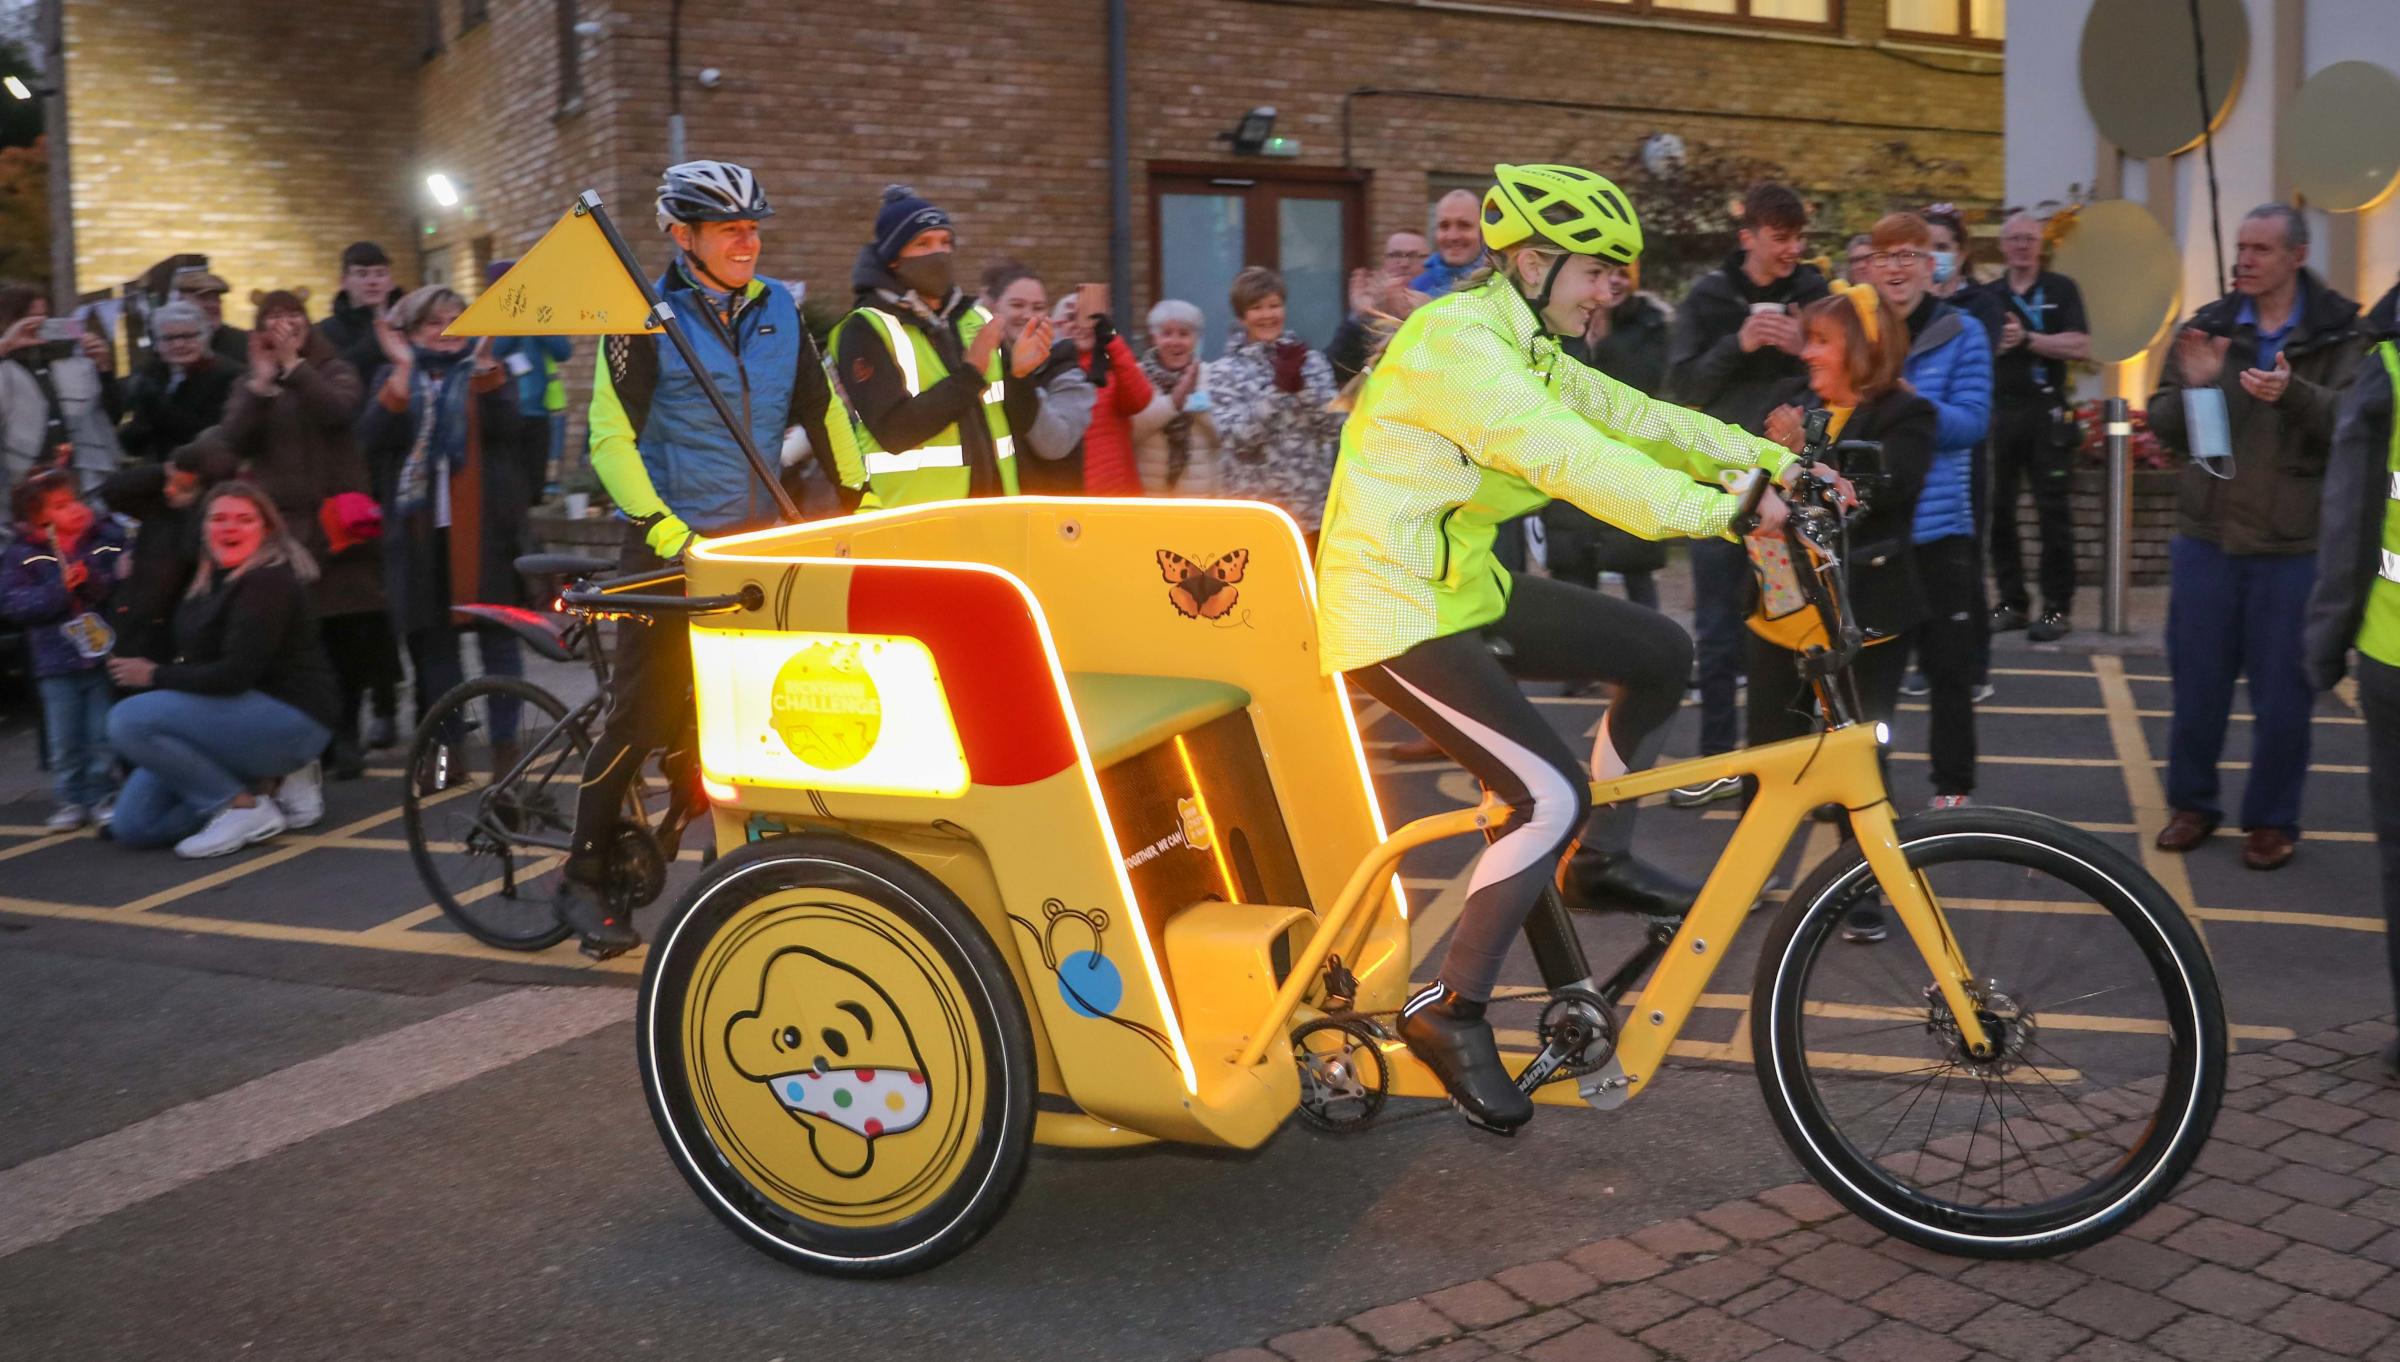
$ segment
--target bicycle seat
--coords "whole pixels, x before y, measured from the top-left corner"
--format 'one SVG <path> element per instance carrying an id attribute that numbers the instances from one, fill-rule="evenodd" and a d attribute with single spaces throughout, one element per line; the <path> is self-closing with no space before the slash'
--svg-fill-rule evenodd
<path id="1" fill-rule="evenodd" d="M 1252 697 L 1240 687 L 1212 680 L 1089 672 L 1068 672 L 1068 685 L 1095 769 L 1107 767 L 1222 716 L 1246 708 Z"/>
<path id="2" fill-rule="evenodd" d="M 555 612 L 524 607 L 485 604 L 453 605 L 452 612 L 453 623 L 460 625 L 496 625 L 510 630 L 541 655 L 554 661 L 572 661 L 577 653 L 568 644 L 565 635 L 574 622 L 572 618 Z M 519 569 L 529 558 L 520 558 Z"/>
<path id="3" fill-rule="evenodd" d="M 514 562 L 515 570 L 522 575 L 538 577 L 590 577 L 614 573 L 619 567 L 617 560 L 570 553 L 536 553 L 517 557 Z"/>

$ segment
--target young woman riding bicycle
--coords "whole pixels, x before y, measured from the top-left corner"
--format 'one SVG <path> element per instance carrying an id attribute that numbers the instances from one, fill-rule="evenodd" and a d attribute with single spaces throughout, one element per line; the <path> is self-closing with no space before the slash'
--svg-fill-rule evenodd
<path id="1" fill-rule="evenodd" d="M 1637 258 L 1642 235 L 1631 205 L 1611 182 L 1578 167 L 1498 165 L 1481 213 L 1488 269 L 1408 318 L 1370 373 L 1346 425 L 1317 555 L 1323 667 L 1342 673 L 1417 727 L 1513 809 L 1507 831 L 1482 852 L 1437 981 L 1408 1001 L 1398 1031 L 1478 1126 L 1509 1132 L 1531 1117 L 1532 1103 L 1505 1071 L 1484 1012 L 1509 945 L 1580 832 L 1570 886 L 1585 904 L 1634 903 L 1679 911 L 1691 896 L 1630 856 L 1633 808 L 1612 809 L 1591 820 L 1585 766 L 1518 687 L 1519 679 L 1612 682 L 1616 694 L 1596 734 L 1590 765 L 1602 779 L 1649 766 L 1686 682 L 1693 646 L 1681 627 L 1660 613 L 1563 583 L 1507 572 L 1491 553 L 1497 526 L 1559 498 L 1643 538 L 1726 536 L 1737 505 L 1719 479 L 1758 468 L 1781 479 L 1799 466 L 1789 450 L 1697 413 L 1650 399 L 1561 354 L 1561 340 L 1583 335 L 1610 269 Z M 1762 532 L 1779 528 L 1786 508 L 1770 491 L 1759 505 Z"/>

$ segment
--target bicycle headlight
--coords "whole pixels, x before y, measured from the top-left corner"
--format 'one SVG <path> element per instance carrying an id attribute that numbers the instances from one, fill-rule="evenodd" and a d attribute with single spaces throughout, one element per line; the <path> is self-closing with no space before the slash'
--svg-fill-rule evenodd
<path id="1" fill-rule="evenodd" d="M 1875 724 L 1874 731 L 1877 742 L 1880 747 L 1888 747 L 1890 743 L 1890 728 L 1888 724 L 1880 721 Z"/>

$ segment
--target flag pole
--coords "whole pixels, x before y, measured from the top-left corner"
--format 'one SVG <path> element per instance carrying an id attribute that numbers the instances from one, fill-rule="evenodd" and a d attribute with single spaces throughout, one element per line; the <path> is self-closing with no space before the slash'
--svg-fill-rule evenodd
<path id="1" fill-rule="evenodd" d="M 801 521 L 801 514 L 783 488 L 775 472 L 704 367 L 670 305 L 660 298 L 641 266 L 603 208 L 599 192 L 588 189 L 579 194 L 573 212 L 591 216 L 650 309 L 649 320 L 663 330 L 749 462 L 754 473 L 767 488 L 787 524 Z"/>

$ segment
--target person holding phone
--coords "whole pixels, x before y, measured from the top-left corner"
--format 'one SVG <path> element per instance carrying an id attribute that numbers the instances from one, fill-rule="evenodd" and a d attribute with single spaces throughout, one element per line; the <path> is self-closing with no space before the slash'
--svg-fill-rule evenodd
<path id="1" fill-rule="evenodd" d="M 1413 313 L 1369 372 L 1343 436 L 1318 555 L 1320 664 L 1364 689 L 1426 734 L 1513 811 L 1504 833 L 1480 853 L 1436 980 L 1407 1001 L 1397 1028 L 1404 1043 L 1434 1071 L 1471 1122 L 1505 1134 L 1533 1115 L 1500 1059 L 1485 1009 L 1515 936 L 1555 875 L 1572 905 L 1671 916 L 1689 910 L 1690 892 L 1632 856 L 1633 807 L 1612 807 L 1586 825 L 1589 775 L 1611 778 L 1654 761 L 1659 730 L 1678 708 L 1693 649 L 1684 631 L 1664 614 L 1548 578 L 1504 571 L 1492 555 L 1499 527 L 1559 497 L 1645 538 L 1727 536 L 1739 505 L 1720 478 L 1785 474 L 1799 465 L 1788 450 L 1722 422 L 1645 396 L 1564 355 L 1563 340 L 1583 336 L 1607 292 L 1607 272 L 1638 257 L 1643 237 L 1629 201 L 1609 181 L 1578 167 L 1497 165 L 1481 213 L 1489 269 Z M 1617 689 L 1585 762 L 1521 689 L 1520 679 L 1608 681 Z M 1787 512 L 1771 489 L 1759 488 L 1759 527 L 1771 533 Z"/>
<path id="2" fill-rule="evenodd" d="M 865 431 L 859 450 L 864 473 L 850 484 L 870 506 L 890 507 L 972 496 L 1016 495 L 1020 490 L 1017 444 L 1039 409 L 1032 380 L 1048 370 L 1053 357 L 1049 340 L 1028 325 L 1013 339 L 955 283 L 953 219 L 905 185 L 887 186 L 872 232 L 852 272 L 856 307 L 832 332 L 835 370 Z M 1056 458 L 1067 452 L 1031 446 L 1037 456 Z"/>
<path id="3" fill-rule="evenodd" d="M 1117 333 L 1108 312 L 1108 287 L 1100 284 L 1084 284 L 1061 305 L 1053 321 L 1072 346 L 1075 361 L 1094 392 L 1092 416 L 1084 438 L 1079 491 L 1085 495 L 1123 497 L 1143 495 L 1145 488 L 1135 461 L 1135 446 L 1174 417 L 1176 409 L 1155 389 L 1125 339 Z"/>
<path id="4" fill-rule="evenodd" d="M 1230 286 L 1230 303 L 1240 329 L 1229 341 L 1225 354 L 1210 365 L 1207 377 L 1215 423 L 1223 439 L 1223 495 L 1265 501 L 1282 507 L 1312 536 L 1318 532 L 1343 422 L 1343 414 L 1330 408 L 1337 391 L 1330 362 L 1286 327 L 1286 286 L 1277 271 L 1254 266 L 1237 273 Z"/>
<path id="5" fill-rule="evenodd" d="M 1020 492 L 1035 495 L 1074 495 L 1083 492 L 1083 441 L 1094 417 L 1095 395 L 1072 341 L 1061 339 L 1051 316 L 1047 289 L 1041 278 L 1022 262 L 1010 258 L 987 267 L 976 307 L 1001 329 L 1001 344 L 1009 355 L 1047 353 L 1047 360 L 1027 374 L 1003 380 L 1003 407 L 1010 431 L 1019 435 L 1036 457 L 1016 464 Z"/>
<path id="6" fill-rule="evenodd" d="M 0 484 L 12 485 L 45 468 L 69 468 L 80 492 L 90 493 L 122 460 L 115 424 L 123 409 L 106 341 L 76 321 L 51 318 L 48 299 L 32 285 L 0 286 L 0 476 Z"/>
<path id="7" fill-rule="evenodd" d="M 2321 498 L 2339 398 L 2366 348 L 2356 305 L 2308 269 L 2308 220 L 2291 206 L 2273 202 L 2252 209 L 2239 225 L 2233 291 L 2198 310 L 2181 328 L 2149 408 L 2150 426 L 2164 446 L 2197 455 L 2185 407 L 2186 389 L 2201 390 L 2223 405 L 2231 440 L 2230 470 L 2189 463 L 2179 474 L 2176 532 L 2171 542 L 2167 646 L 2173 682 L 2166 792 L 2172 815 L 2154 839 L 2159 850 L 2185 853 L 2204 845 L 2223 819 L 2217 771 L 2237 679 L 2246 675 L 2255 719 L 2241 809 L 2245 867 L 2268 871 L 2288 863 L 2296 851 L 2314 698 L 2303 670 L 2303 618 L 2316 573 Z"/>

